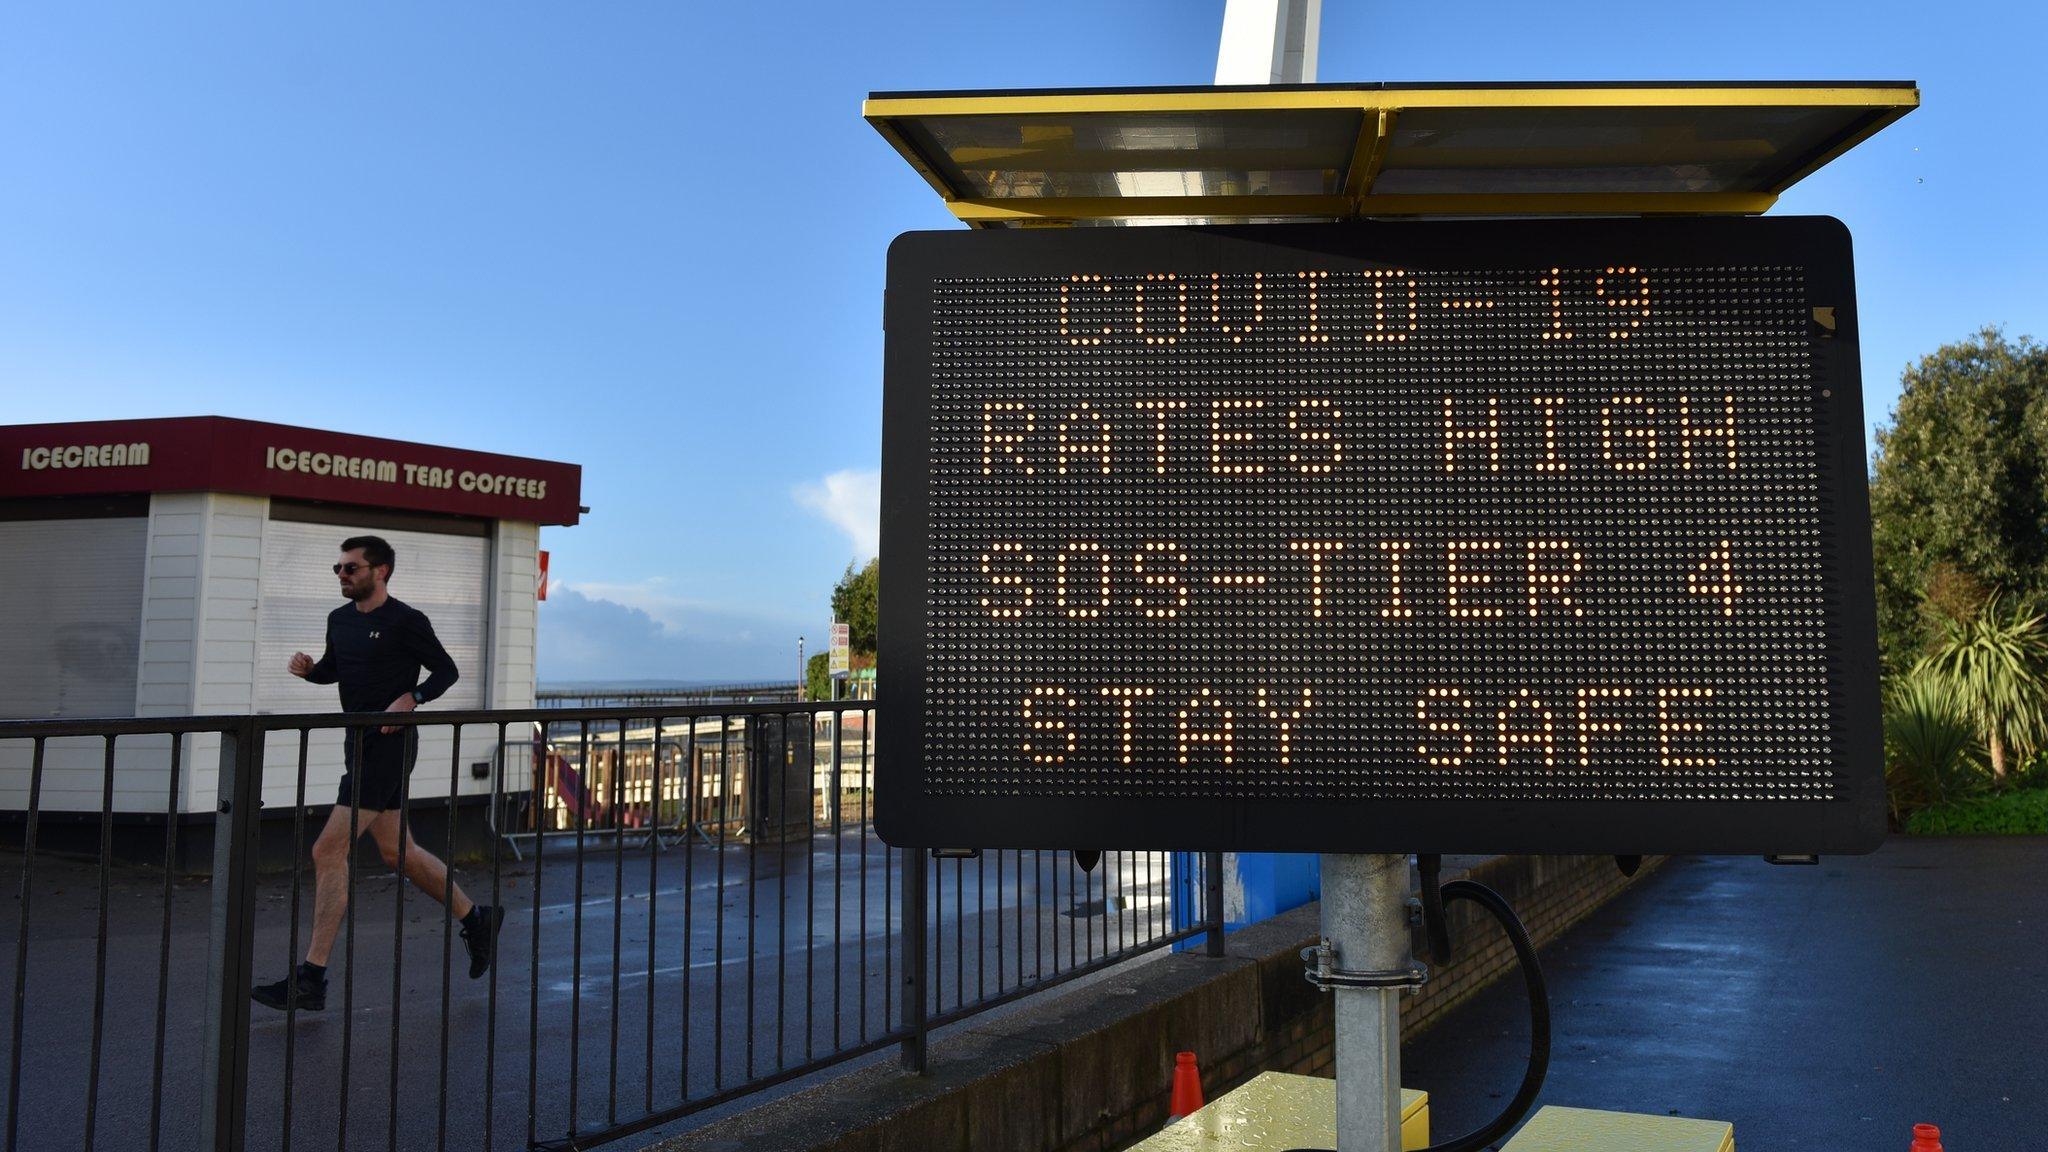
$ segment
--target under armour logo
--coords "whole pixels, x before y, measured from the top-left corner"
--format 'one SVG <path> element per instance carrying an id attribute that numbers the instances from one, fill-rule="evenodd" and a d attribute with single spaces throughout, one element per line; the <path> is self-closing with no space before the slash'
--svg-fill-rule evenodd
<path id="1" fill-rule="evenodd" d="M 369 637 L 372 639 L 380 638 L 382 632 L 373 630 L 369 633 Z"/>

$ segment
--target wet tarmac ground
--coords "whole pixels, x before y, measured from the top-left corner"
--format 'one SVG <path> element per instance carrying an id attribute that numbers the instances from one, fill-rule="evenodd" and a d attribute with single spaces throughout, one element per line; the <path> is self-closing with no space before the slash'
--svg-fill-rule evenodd
<path id="1" fill-rule="evenodd" d="M 2048 838 L 1923 839 L 1896 837 L 1871 856 L 1824 859 L 1813 867 L 1771 866 L 1756 858 L 1676 858 L 1541 952 L 1553 1013 L 1552 1059 L 1540 1103 L 1727 1120 L 1742 1152 L 1904 1152 L 1916 1121 L 1938 1124 L 1949 1152 L 2005 1152 L 2048 1147 Z M 1430 1091 L 1434 1141 L 1476 1129 L 1513 1095 L 1527 1059 L 1527 1005 L 1520 979 L 1510 976 L 1459 1008 L 1404 1050 L 1404 1084 Z"/>
<path id="2" fill-rule="evenodd" d="M 552 854 L 537 880 L 531 863 L 508 867 L 499 879 L 509 919 L 494 1009 L 490 980 L 471 983 L 438 906 L 407 888 L 400 934 L 397 884 L 372 870 L 363 877 L 349 1012 L 338 965 L 327 1010 L 295 1021 L 253 1010 L 250 1147 L 325 1149 L 442 1146 L 453 1149 L 524 1147 L 530 1107 L 543 1140 L 566 1133 L 572 1084 L 582 1127 L 665 1100 L 702 1097 L 772 1069 L 879 1032 L 900 1016 L 900 947 L 884 929 L 901 896 L 900 864 L 850 832 L 783 855 L 699 846 L 649 861 L 628 851 L 618 873 L 608 848 L 586 858 L 582 889 Z M 1915 1122 L 1936 1122 L 1953 1152 L 2035 1148 L 2048 1128 L 2048 839 L 1894 840 L 1875 855 L 1778 868 L 1753 858 L 1676 858 L 1543 951 L 1553 1010 L 1553 1057 L 1541 1103 L 1730 1120 L 1742 1149 L 1903 1150 Z M 40 861 L 33 889 L 19 1061 L 10 1058 L 19 1149 L 82 1148 L 95 1000 L 103 1005 L 94 1147 L 148 1149 L 156 1081 L 164 1085 L 155 1127 L 166 1150 L 195 1146 L 208 884 L 175 881 L 162 1072 L 156 1070 L 158 960 L 162 949 L 162 876 L 115 872 L 110 889 L 106 982 L 97 981 L 98 872 L 76 862 Z M 1163 868 L 1147 876 L 1134 855 L 1113 885 L 1124 911 L 1109 915 L 1100 871 L 1091 890 L 1071 892 L 1065 867 L 975 877 L 977 865 L 942 864 L 943 902 L 968 931 L 943 943 L 947 1005 L 1100 946 L 1105 929 L 1128 939 L 1165 927 Z M 1474 1128 L 1512 1095 L 1526 1056 L 1526 1005 L 1512 976 L 1455 1011 L 1404 1051 L 1404 1082 L 1430 1091 L 1437 1140 Z M 259 902 L 258 975 L 281 975 L 289 943 L 289 878 L 268 877 Z M 0 990 L 15 988 L 18 908 L 0 919 Z M 483 1137 L 486 1052 L 491 1054 L 491 1139 Z M 462 882 L 483 899 L 489 874 L 468 870 Z M 1044 911 L 1016 926 L 1017 894 Z M 19 893 L 19 871 L 4 871 L 0 890 Z M 441 1073 L 444 970 L 448 1061 Z M 720 855 L 729 875 L 717 900 Z"/>

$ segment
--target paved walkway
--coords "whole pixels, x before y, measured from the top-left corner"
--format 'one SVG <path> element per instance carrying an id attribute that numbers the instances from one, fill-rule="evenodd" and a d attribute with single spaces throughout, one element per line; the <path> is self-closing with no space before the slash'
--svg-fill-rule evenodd
<path id="1" fill-rule="evenodd" d="M 1873 856 L 1825 858 L 1818 867 L 1772 867 L 1755 858 L 1677 858 L 1542 952 L 1553 1008 L 1553 1056 L 1541 1103 L 1730 1120 L 1742 1152 L 1887 1152 L 1906 1149 L 1914 1122 L 1936 1122 L 1953 1152 L 2048 1148 L 2048 838 L 1894 839 Z M 1512 1095 L 1526 1058 L 1526 1002 L 1519 978 L 1509 977 L 1454 1013 L 1404 1051 L 1404 1084 L 1430 1091 L 1434 1140 L 1471 1131 Z"/>

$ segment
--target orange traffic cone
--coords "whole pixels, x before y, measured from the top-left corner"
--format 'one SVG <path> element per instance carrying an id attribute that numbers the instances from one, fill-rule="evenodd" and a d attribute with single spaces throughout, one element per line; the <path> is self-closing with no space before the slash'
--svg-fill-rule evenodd
<path id="1" fill-rule="evenodd" d="M 1171 1090 L 1169 1122 L 1188 1116 L 1203 1107 L 1205 1102 L 1201 1086 L 1196 1054 L 1191 1051 L 1183 1051 L 1176 1054 Z"/>
<path id="2" fill-rule="evenodd" d="M 1944 1152 L 1940 1139 L 1940 1130 L 1936 1125 L 1922 1123 L 1914 1125 L 1912 1143 L 1908 1152 Z"/>

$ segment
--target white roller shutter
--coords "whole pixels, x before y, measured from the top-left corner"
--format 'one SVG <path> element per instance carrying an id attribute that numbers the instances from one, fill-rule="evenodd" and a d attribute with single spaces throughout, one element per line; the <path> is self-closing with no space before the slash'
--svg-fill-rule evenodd
<path id="1" fill-rule="evenodd" d="M 65 520 L 49 519 L 0 521 L 0 582 L 16 620 L 0 631 L 0 718 L 102 717 L 134 715 L 148 522 L 146 516 Z"/>
<path id="2" fill-rule="evenodd" d="M 303 650 L 316 659 L 322 654 L 327 614 L 343 603 L 332 568 L 342 539 L 367 534 L 381 536 L 395 548 L 397 566 L 389 588 L 393 596 L 426 614 L 462 675 L 456 685 L 435 704 L 440 709 L 479 709 L 484 707 L 486 672 L 484 644 L 489 571 L 489 541 L 484 537 L 270 520 L 264 530 L 256 701 L 260 713 L 327 712 L 338 708 L 335 686 L 307 684 L 285 670 L 293 653 Z"/>

